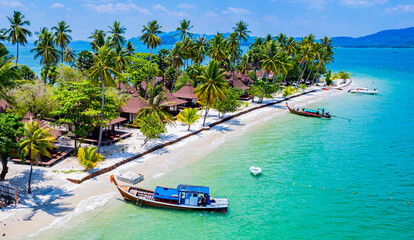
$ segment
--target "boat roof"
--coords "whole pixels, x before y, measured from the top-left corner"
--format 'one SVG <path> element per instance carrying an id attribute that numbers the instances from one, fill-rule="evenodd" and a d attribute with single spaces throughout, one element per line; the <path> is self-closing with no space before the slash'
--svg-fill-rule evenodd
<path id="1" fill-rule="evenodd" d="M 317 110 L 309 109 L 305 109 L 302 111 L 306 112 L 317 113 L 319 112 Z"/>
<path id="2" fill-rule="evenodd" d="M 178 199 L 178 193 L 177 189 L 169 188 L 168 188 L 157 186 L 154 192 L 154 195 L 159 198 L 165 199 L 176 200 Z"/>
<path id="3" fill-rule="evenodd" d="M 178 185 L 177 190 L 177 191 L 184 192 L 191 192 L 198 193 L 209 194 L 209 187 L 200 186 L 182 185 Z"/>

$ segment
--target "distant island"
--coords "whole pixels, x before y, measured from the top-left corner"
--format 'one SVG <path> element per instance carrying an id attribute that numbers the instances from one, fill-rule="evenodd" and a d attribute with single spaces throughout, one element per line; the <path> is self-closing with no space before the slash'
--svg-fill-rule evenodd
<path id="1" fill-rule="evenodd" d="M 334 47 L 364 48 L 414 48 L 414 26 L 409 28 L 388 30 L 381 31 L 377 33 L 356 38 L 341 36 L 332 38 Z M 173 31 L 169 32 L 164 32 L 159 35 L 164 45 L 172 45 L 176 42 L 180 41 L 179 36 L 174 37 L 177 33 L 177 31 Z M 255 36 L 251 36 L 247 42 L 243 42 L 242 45 L 249 46 L 254 42 Z M 140 43 L 139 36 L 129 39 L 135 45 Z M 207 40 L 211 40 L 215 35 L 203 35 Z M 202 34 L 194 34 L 194 38 L 198 38 Z M 228 37 L 229 33 L 223 33 L 224 37 Z M 301 36 L 295 39 L 300 40 Z"/>

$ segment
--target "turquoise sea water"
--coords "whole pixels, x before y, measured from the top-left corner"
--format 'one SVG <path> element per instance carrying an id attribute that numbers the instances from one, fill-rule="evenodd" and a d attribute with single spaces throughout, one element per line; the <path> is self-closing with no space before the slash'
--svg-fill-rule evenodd
<path id="1" fill-rule="evenodd" d="M 188 212 L 141 207 L 125 203 L 118 195 L 109 201 L 108 205 L 71 221 L 65 229 L 57 229 L 40 234 L 42 239 L 264 239 L 414 239 L 414 95 L 412 90 L 414 75 L 414 49 L 337 49 L 335 63 L 330 66 L 334 71 L 344 70 L 352 73 L 359 86 L 376 87 L 381 94 L 374 96 L 362 96 L 345 94 L 313 104 L 309 107 L 325 107 L 334 115 L 351 118 L 350 122 L 342 119 L 320 120 L 285 114 L 269 120 L 252 128 L 242 135 L 225 142 L 200 161 L 168 173 L 158 178 L 145 182 L 143 186 L 152 188 L 158 185 L 173 187 L 181 183 L 208 185 L 213 196 L 227 196 L 230 204 L 228 214 Z M 263 168 L 263 174 L 256 180 L 247 170 L 253 165 Z"/>

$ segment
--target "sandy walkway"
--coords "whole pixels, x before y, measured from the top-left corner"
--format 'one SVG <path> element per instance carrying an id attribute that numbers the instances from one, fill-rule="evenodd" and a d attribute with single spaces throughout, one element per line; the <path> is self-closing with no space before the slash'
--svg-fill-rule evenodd
<path id="1" fill-rule="evenodd" d="M 70 220 L 72 216 L 104 206 L 108 200 L 117 194 L 114 187 L 109 180 L 109 175 L 116 175 L 128 171 L 139 172 L 145 174 L 145 179 L 149 180 L 155 176 L 166 173 L 174 169 L 183 167 L 193 162 L 200 160 L 228 138 L 242 135 L 244 131 L 256 125 L 282 114 L 288 114 L 284 102 L 276 105 L 251 112 L 212 128 L 208 131 L 204 131 L 183 141 L 156 151 L 148 155 L 121 166 L 110 172 L 94 178 L 78 185 L 69 182 L 64 178 L 71 177 L 79 179 L 86 174 L 79 172 L 67 174 L 62 174 L 62 168 L 78 170 L 76 159 L 68 159 L 49 169 L 35 168 L 36 176 L 33 185 L 34 192 L 33 197 L 25 196 L 23 203 L 15 208 L 7 208 L 0 211 L 0 239 L 21 239 L 28 236 L 36 236 L 36 232 L 49 226 L 56 227 Z M 109 159 L 106 166 L 136 153 L 142 141 L 142 136 L 137 135 L 116 145 L 112 145 L 103 150 L 108 154 L 115 156 Z M 301 106 L 345 93 L 346 91 L 333 90 L 329 91 L 319 91 L 293 99 L 288 102 L 293 106 Z M 27 178 L 24 175 L 28 168 L 27 166 L 16 166 L 10 163 L 11 174 L 7 176 L 11 183 L 23 183 L 21 191 L 25 192 Z M 177 128 L 169 130 L 169 139 L 186 134 L 186 127 L 180 124 Z M 218 120 L 214 111 L 210 111 L 208 121 L 213 122 Z M 198 129 L 201 125 L 201 121 L 193 128 Z M 281 100 L 279 98 L 267 101 Z M 252 108 L 258 105 L 250 104 Z M 122 146 L 125 150 L 121 151 Z"/>

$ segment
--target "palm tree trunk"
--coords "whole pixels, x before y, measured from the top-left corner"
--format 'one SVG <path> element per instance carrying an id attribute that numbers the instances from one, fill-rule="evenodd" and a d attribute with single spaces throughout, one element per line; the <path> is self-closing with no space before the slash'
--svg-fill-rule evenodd
<path id="1" fill-rule="evenodd" d="M 19 43 L 17 43 L 17 48 L 16 61 L 16 66 L 18 64 L 19 52 Z"/>
<path id="2" fill-rule="evenodd" d="M 321 64 L 319 64 L 316 72 L 312 80 L 312 86 L 318 73 L 320 68 Z"/>
<path id="3" fill-rule="evenodd" d="M 176 79 L 178 69 L 176 69 L 173 82 L 171 88 L 171 90 L 169 91 L 173 92 L 174 87 Z"/>
<path id="4" fill-rule="evenodd" d="M 102 141 L 102 135 L 103 131 L 102 126 L 104 118 L 104 104 L 105 88 L 104 83 L 103 76 L 101 73 L 102 90 L 102 100 L 101 107 L 102 105 L 101 116 L 101 120 L 99 128 L 99 136 L 98 143 L 97 154 L 98 152 L 99 154 Z"/>
<path id="5" fill-rule="evenodd" d="M 0 175 L 0 181 L 4 181 L 5 179 L 6 174 L 8 173 L 8 169 L 7 165 L 8 161 L 7 156 L 3 155 L 4 156 L 1 156 L 2 167 L 2 171 Z"/>
<path id="6" fill-rule="evenodd" d="M 266 79 L 265 88 L 264 86 L 263 96 L 260 100 L 260 103 L 262 103 L 264 98 L 264 94 L 265 95 L 268 83 L 268 76 Z"/>
<path id="7" fill-rule="evenodd" d="M 313 60 L 311 66 L 310 71 L 306 79 L 305 84 L 307 82 L 312 72 L 313 67 L 314 63 Z"/>
<path id="8" fill-rule="evenodd" d="M 150 46 L 150 52 L 149 67 L 148 76 L 147 81 L 145 93 L 145 97 L 144 98 L 146 99 L 148 95 L 148 91 L 146 90 L 148 90 L 148 86 L 150 78 L 151 64 L 152 50 L 152 46 Z"/>
<path id="9" fill-rule="evenodd" d="M 33 167 L 33 163 L 31 159 L 31 151 L 32 147 L 31 145 L 33 144 L 30 144 L 29 146 L 28 157 L 29 161 L 30 159 L 30 167 L 31 165 L 30 170 L 28 184 L 28 192 L 29 194 L 33 193 L 31 191 L 31 180 Z"/>
<path id="10" fill-rule="evenodd" d="M 206 102 L 206 108 L 205 115 L 203 123 L 202 127 L 203 126 L 204 128 L 206 120 L 206 119 L 208 112 L 208 99 Z"/>
<path id="11" fill-rule="evenodd" d="M 61 47 L 61 62 L 63 65 L 64 56 L 62 55 L 64 55 L 63 51 L 63 47 Z"/>
<path id="12" fill-rule="evenodd" d="M 307 66 L 307 62 L 305 62 L 303 69 L 300 76 L 298 80 L 299 85 L 300 83 L 302 78 Z"/>

